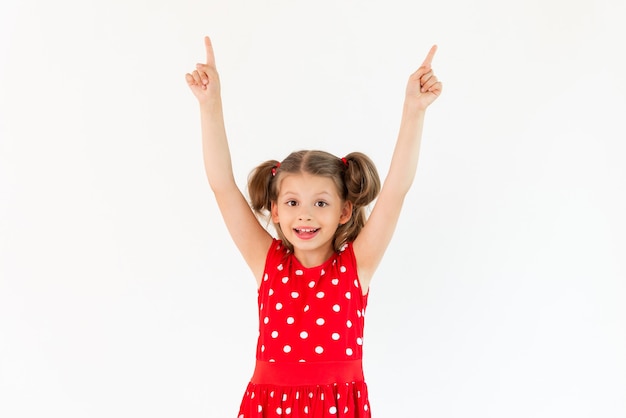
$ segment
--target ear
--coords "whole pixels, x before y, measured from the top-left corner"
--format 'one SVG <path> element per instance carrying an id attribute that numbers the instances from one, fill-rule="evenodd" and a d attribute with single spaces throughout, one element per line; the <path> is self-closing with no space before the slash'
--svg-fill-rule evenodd
<path id="1" fill-rule="evenodd" d="M 277 202 L 271 202 L 271 208 L 270 213 L 271 211 L 271 216 L 272 222 L 276 223 L 277 224 L 279 223 L 278 210 L 276 203 Z"/>
<path id="2" fill-rule="evenodd" d="M 345 201 L 343 205 L 339 221 L 340 225 L 344 225 L 346 223 L 351 219 L 352 215 L 353 207 L 353 203 L 350 201 Z"/>

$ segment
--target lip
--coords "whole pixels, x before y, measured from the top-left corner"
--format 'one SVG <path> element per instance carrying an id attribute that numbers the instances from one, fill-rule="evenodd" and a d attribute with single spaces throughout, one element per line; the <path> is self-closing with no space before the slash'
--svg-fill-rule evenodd
<path id="1" fill-rule="evenodd" d="M 301 226 L 303 227 L 297 227 L 293 228 L 293 230 L 296 235 L 299 239 L 308 240 L 313 238 L 317 235 L 321 228 L 307 227 Z"/>

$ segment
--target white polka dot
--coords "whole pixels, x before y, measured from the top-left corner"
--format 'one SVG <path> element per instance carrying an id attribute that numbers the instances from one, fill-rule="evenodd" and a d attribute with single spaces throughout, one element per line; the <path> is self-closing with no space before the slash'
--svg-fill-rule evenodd
<path id="1" fill-rule="evenodd" d="M 269 320 L 269 317 L 266 316 L 263 321 L 265 323 L 263 324 L 268 324 Z"/>
<path id="2" fill-rule="evenodd" d="M 273 398 L 274 396 L 274 391 L 271 391 L 270 393 L 270 397 Z"/>
<path id="3" fill-rule="evenodd" d="M 304 359 L 300 359 L 299 362 L 303 363 L 306 361 Z"/>
<path id="4" fill-rule="evenodd" d="M 356 341 L 358 345 L 362 345 L 363 343 L 363 341 L 361 337 L 358 337 Z"/>
<path id="5" fill-rule="evenodd" d="M 252 392 L 251 397 L 251 399 L 254 399 L 255 398 L 255 394 L 256 393 Z"/>
<path id="6" fill-rule="evenodd" d="M 318 354 L 322 354 L 324 350 L 323 347 L 319 346 L 316 346 L 315 348 L 315 352 Z"/>
<path id="7" fill-rule="evenodd" d="M 308 337 L 308 333 L 306 331 L 302 331 L 300 334 L 300 336 L 302 339 L 306 339 Z"/>
<path id="8" fill-rule="evenodd" d="M 316 296 L 318 298 L 323 298 L 325 295 L 325 293 L 321 291 L 317 293 Z"/>
<path id="9" fill-rule="evenodd" d="M 341 272 L 344 273 L 347 271 L 347 270 L 345 266 L 341 266 L 340 269 Z"/>
<path id="10" fill-rule="evenodd" d="M 273 289 L 270 288 L 268 292 L 268 295 L 271 296 L 275 293 L 274 292 Z"/>
<path id="11" fill-rule="evenodd" d="M 351 348 L 347 348 L 346 350 L 346 354 L 349 356 L 351 356 L 353 354 L 353 350 Z"/>
<path id="12" fill-rule="evenodd" d="M 332 414 L 336 414 L 337 412 L 337 408 L 335 406 L 331 406 L 329 409 L 329 413 Z"/>
<path id="13" fill-rule="evenodd" d="M 283 394 L 282 399 L 283 402 L 286 402 L 287 400 L 287 394 Z"/>
<path id="14" fill-rule="evenodd" d="M 289 277 L 286 276 L 282 278 L 282 283 L 285 284 L 288 282 L 289 278 Z"/>
<path id="15" fill-rule="evenodd" d="M 336 398 L 338 401 L 341 397 L 341 396 L 338 392 Z"/>
<path id="16" fill-rule="evenodd" d="M 275 359 L 269 359 L 269 362 L 275 362 Z"/>
<path id="17" fill-rule="evenodd" d="M 347 320 L 346 324 L 348 328 L 351 328 L 352 326 L 352 322 L 349 320 Z"/>
<path id="18" fill-rule="evenodd" d="M 357 390 L 357 398 L 360 398 L 361 397 L 361 393 L 360 390 Z"/>
<path id="19" fill-rule="evenodd" d="M 368 409 L 368 405 L 366 405 L 368 404 L 364 405 L 364 410 L 367 411 Z"/>
<path id="20" fill-rule="evenodd" d="M 304 413 L 307 414 L 308 414 L 308 406 L 305 406 L 304 409 Z"/>
<path id="21" fill-rule="evenodd" d="M 294 299 L 299 297 L 299 293 L 294 291 L 295 292 L 291 292 L 291 297 L 294 298 Z"/>
<path id="22" fill-rule="evenodd" d="M 335 332 L 335 333 L 332 334 L 331 338 L 336 341 L 337 340 L 339 340 L 340 336 L 340 334 Z"/>
<path id="23" fill-rule="evenodd" d="M 299 269 L 300 270 L 297 270 L 296 269 L 295 274 L 300 276 L 303 275 L 303 271 Z"/>
<path id="24" fill-rule="evenodd" d="M 287 415 L 291 413 L 291 408 L 289 407 L 287 407 L 285 411 L 285 415 L 286 413 Z"/>
<path id="25" fill-rule="evenodd" d="M 277 270 L 281 271 L 283 270 L 283 266 L 284 265 L 280 264 L 277 266 Z"/>
<path id="26" fill-rule="evenodd" d="M 278 415 L 282 415 L 282 408 L 278 407 L 276 410 L 276 412 Z"/>
<path id="27" fill-rule="evenodd" d="M 351 291 L 350 293 L 349 291 L 345 293 L 345 297 L 348 299 L 351 299 Z"/>
<path id="28" fill-rule="evenodd" d="M 345 415 L 348 411 L 349 410 L 347 406 L 345 406 L 344 409 L 344 413 Z"/>
<path id="29" fill-rule="evenodd" d="M 275 305 L 276 310 L 281 310 L 283 306 L 283 304 L 279 302 Z"/>
<path id="30" fill-rule="evenodd" d="M 339 312 L 340 310 L 341 309 L 339 304 L 337 304 L 333 305 L 333 308 L 332 308 L 334 312 Z"/>
<path id="31" fill-rule="evenodd" d="M 291 346 L 287 345 L 286 344 L 283 348 L 283 350 L 285 353 L 289 353 L 291 350 Z"/>
<path id="32" fill-rule="evenodd" d="M 264 305 L 262 302 L 260 305 L 260 310 L 263 310 Z"/>
<path id="33" fill-rule="evenodd" d="M 263 345 L 261 345 L 261 352 L 264 352 L 265 350 L 265 346 Z"/>
<path id="34" fill-rule="evenodd" d="M 307 312 L 309 309 L 310 308 L 309 305 L 305 305 L 304 310 L 304 312 Z"/>
<path id="35" fill-rule="evenodd" d="M 320 275 L 325 275 L 325 271 L 323 268 L 320 273 Z"/>
<path id="36" fill-rule="evenodd" d="M 309 393 L 309 398 L 313 398 L 313 396 L 314 396 L 312 392 Z"/>
<path id="37" fill-rule="evenodd" d="M 271 333 L 271 337 L 273 338 L 277 338 L 279 334 L 278 335 L 278 331 L 274 331 Z"/>
<path id="38" fill-rule="evenodd" d="M 310 281 L 308 285 L 309 288 L 311 288 L 315 287 L 315 283 L 316 285 L 315 281 Z"/>
<path id="39" fill-rule="evenodd" d="M 245 418 L 243 414 L 239 415 L 239 417 L 237 418 Z"/>
<path id="40" fill-rule="evenodd" d="M 357 312 L 357 316 L 360 318 L 362 315 L 360 310 L 355 311 Z"/>
<path id="41" fill-rule="evenodd" d="M 323 391 L 320 395 L 320 399 L 323 400 L 324 400 L 324 395 Z"/>
<path id="42" fill-rule="evenodd" d="M 259 413 L 263 410 L 263 409 L 262 405 L 258 405 L 258 408 L 257 409 Z"/>
<path id="43" fill-rule="evenodd" d="M 294 323 L 295 321 L 293 317 L 288 317 L 286 321 L 288 325 L 289 323 L 290 325 Z"/>
<path id="44" fill-rule="evenodd" d="M 334 285 L 338 285 L 339 281 L 337 278 L 335 278 L 331 280 L 331 283 Z"/>
<path id="45" fill-rule="evenodd" d="M 264 276 L 263 281 L 267 281 L 268 280 L 268 276 L 267 272 Z"/>
<path id="46" fill-rule="evenodd" d="M 316 320 L 316 324 L 320 326 L 324 325 L 325 321 L 323 318 L 319 318 Z"/>
<path id="47" fill-rule="evenodd" d="M 358 287 L 359 283 L 358 285 L 358 279 L 355 279 L 354 282 L 355 287 Z"/>

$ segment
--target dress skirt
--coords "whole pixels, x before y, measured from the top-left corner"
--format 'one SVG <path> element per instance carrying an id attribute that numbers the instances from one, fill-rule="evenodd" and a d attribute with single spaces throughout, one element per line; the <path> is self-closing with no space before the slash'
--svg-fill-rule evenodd
<path id="1" fill-rule="evenodd" d="M 370 408 L 366 383 L 363 378 L 362 364 L 360 360 L 348 361 L 282 363 L 257 361 L 254 374 L 246 390 L 240 407 L 239 418 L 329 418 L 333 417 L 360 418 L 370 418 Z"/>

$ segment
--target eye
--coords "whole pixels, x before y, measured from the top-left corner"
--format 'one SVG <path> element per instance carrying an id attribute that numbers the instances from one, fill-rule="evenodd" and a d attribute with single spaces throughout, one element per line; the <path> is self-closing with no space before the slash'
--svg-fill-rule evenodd
<path id="1" fill-rule="evenodd" d="M 297 202 L 294 200 L 288 200 L 287 202 L 286 200 L 286 205 L 291 207 L 296 206 L 297 206 Z"/>
<path id="2" fill-rule="evenodd" d="M 324 201 L 318 201 L 314 204 L 318 207 L 324 207 L 328 206 L 328 203 Z"/>

